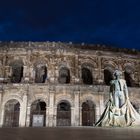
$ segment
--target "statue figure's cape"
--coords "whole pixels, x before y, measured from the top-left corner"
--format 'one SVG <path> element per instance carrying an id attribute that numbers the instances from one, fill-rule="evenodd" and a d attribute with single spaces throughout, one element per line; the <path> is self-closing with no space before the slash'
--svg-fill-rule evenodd
<path id="1" fill-rule="evenodd" d="M 137 112 L 132 105 L 129 100 L 130 99 L 127 99 L 124 105 L 120 108 L 115 107 L 110 100 L 109 100 L 105 109 L 101 117 L 97 123 L 96 122 L 96 126 L 115 126 L 119 127 L 118 126 L 122 127 L 129 126 L 140 126 L 140 114 L 137 113 Z"/>

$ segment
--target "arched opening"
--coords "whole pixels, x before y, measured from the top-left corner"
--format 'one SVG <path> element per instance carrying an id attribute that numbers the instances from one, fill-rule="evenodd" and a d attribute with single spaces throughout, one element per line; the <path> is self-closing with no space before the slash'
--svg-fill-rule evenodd
<path id="1" fill-rule="evenodd" d="M 30 121 L 30 126 L 37 127 L 41 127 L 45 126 L 46 116 L 46 103 L 44 101 L 38 100 L 34 102 L 33 102 L 31 106 L 31 110 Z"/>
<path id="2" fill-rule="evenodd" d="M 18 127 L 19 125 L 19 120 L 20 108 L 20 104 L 17 100 L 13 99 L 11 100 L 10 100 L 5 104 L 4 121 L 3 126 L 6 127 Z"/>
<path id="3" fill-rule="evenodd" d="M 64 67 L 62 67 L 59 71 L 59 78 L 58 79 L 59 83 L 64 84 L 70 83 L 70 72 L 68 68 Z"/>
<path id="4" fill-rule="evenodd" d="M 71 108 L 69 103 L 65 101 L 63 101 L 57 105 L 57 126 L 70 126 L 71 124 Z"/>
<path id="5" fill-rule="evenodd" d="M 87 100 L 87 101 L 82 104 L 82 125 L 85 126 L 93 126 L 94 123 L 95 125 L 95 107 L 92 101 Z"/>
<path id="6" fill-rule="evenodd" d="M 125 71 L 124 74 L 124 78 L 125 76 L 126 83 L 128 87 L 131 87 L 133 82 L 131 75 L 129 72 Z"/>
<path id="7" fill-rule="evenodd" d="M 111 71 L 107 69 L 105 69 L 104 72 L 104 82 L 106 85 L 110 85 L 110 81 L 113 80 L 113 75 Z"/>
<path id="8" fill-rule="evenodd" d="M 36 65 L 35 72 L 35 83 L 45 83 L 47 76 L 47 67 L 43 65 L 38 65 L 37 67 Z"/>
<path id="9" fill-rule="evenodd" d="M 23 77 L 23 65 L 22 61 L 13 61 L 15 62 L 11 63 L 12 72 L 11 77 L 11 82 L 14 83 L 20 83 Z"/>
<path id="10" fill-rule="evenodd" d="M 89 84 L 89 85 L 93 84 L 93 79 L 91 70 L 90 70 L 87 68 L 82 68 L 82 79 L 84 84 Z"/>

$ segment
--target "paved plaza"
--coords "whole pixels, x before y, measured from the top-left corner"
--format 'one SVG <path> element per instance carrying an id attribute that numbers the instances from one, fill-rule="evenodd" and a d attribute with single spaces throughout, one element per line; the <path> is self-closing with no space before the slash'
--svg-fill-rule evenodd
<path id="1" fill-rule="evenodd" d="M 54 128 L 1 128 L 0 131 L 0 140 L 110 140 L 108 139 L 115 140 L 140 140 L 140 128 L 99 128 L 87 127 L 89 128 L 79 127 L 56 127 Z"/>

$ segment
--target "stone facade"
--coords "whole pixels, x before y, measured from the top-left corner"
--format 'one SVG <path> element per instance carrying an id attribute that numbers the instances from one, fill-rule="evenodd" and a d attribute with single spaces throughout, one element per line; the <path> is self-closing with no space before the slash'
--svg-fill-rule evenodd
<path id="1" fill-rule="evenodd" d="M 102 113 L 108 100 L 109 90 L 109 81 L 113 78 L 112 74 L 115 69 L 120 69 L 123 73 L 122 78 L 126 79 L 128 86 L 130 100 L 138 112 L 140 108 L 140 52 L 135 50 L 112 48 L 101 45 L 91 45 L 54 42 L 1 42 L 0 45 L 0 113 L 0 127 L 12 127 L 16 126 L 23 127 L 35 126 L 35 123 L 41 123 L 38 121 L 43 121 L 43 126 L 51 127 L 56 126 L 82 126 L 93 125 L 98 120 Z M 43 116 L 43 118 L 38 118 Z"/>

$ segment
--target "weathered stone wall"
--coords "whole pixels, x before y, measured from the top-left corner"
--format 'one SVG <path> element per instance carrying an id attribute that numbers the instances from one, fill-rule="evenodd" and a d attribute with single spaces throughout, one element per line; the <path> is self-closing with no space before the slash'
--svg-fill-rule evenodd
<path id="1" fill-rule="evenodd" d="M 1 84 L 0 91 L 0 125 L 2 126 L 4 122 L 5 109 L 5 105 L 9 100 L 16 99 L 20 103 L 19 126 L 30 126 L 31 107 L 33 102 L 37 100 L 45 101 L 46 105 L 46 120 L 45 126 L 57 126 L 57 110 L 58 104 L 64 101 L 70 102 L 71 110 L 71 126 L 77 126 L 82 125 L 82 104 L 85 102 L 92 101 L 94 108 L 95 114 L 94 116 L 95 122 L 98 120 L 104 109 L 105 105 L 108 100 L 109 94 L 109 85 L 106 85 L 105 81 L 105 77 L 104 70 L 108 70 L 112 72 L 116 69 L 120 69 L 123 73 L 122 78 L 125 78 L 124 72 L 127 71 L 131 79 L 128 79 L 131 84 L 129 88 L 129 94 L 131 102 L 137 107 L 138 111 L 140 107 L 140 53 L 134 50 L 130 51 L 118 49 L 116 53 L 114 49 L 106 47 L 97 45 L 89 46 L 87 48 L 82 45 L 78 45 L 62 43 L 38 42 L 13 42 L 9 43 L 0 43 L 0 80 Z M 36 69 L 41 67 L 44 66 L 47 68 L 47 75 L 44 83 L 35 83 Z M 67 83 L 59 83 L 60 71 L 63 68 L 67 68 L 69 72 L 70 77 L 70 81 Z M 82 72 L 82 68 L 86 68 L 90 70 L 92 77 L 92 84 L 84 84 L 83 79 Z M 23 74 L 21 75 L 13 74 L 13 68 L 23 68 Z M 11 79 L 17 76 L 21 76 L 21 81 L 17 83 L 12 83 Z M 63 74 L 66 76 L 68 74 L 66 70 Z"/>

